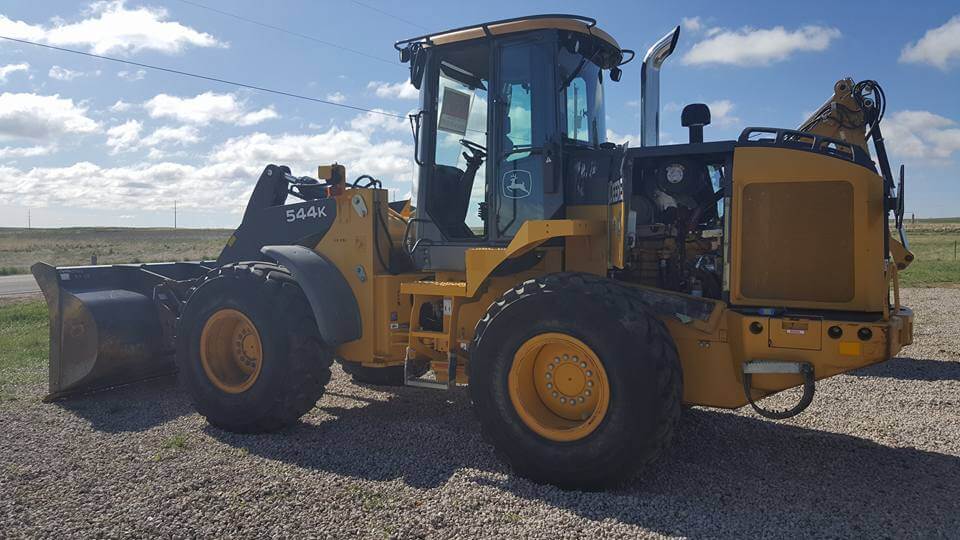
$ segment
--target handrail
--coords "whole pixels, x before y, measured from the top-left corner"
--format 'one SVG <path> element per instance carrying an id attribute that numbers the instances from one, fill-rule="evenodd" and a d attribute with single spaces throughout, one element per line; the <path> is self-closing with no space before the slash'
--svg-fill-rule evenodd
<path id="1" fill-rule="evenodd" d="M 807 132 L 790 129 L 765 127 L 746 127 L 738 138 L 738 145 L 745 146 L 772 146 L 804 150 L 848 160 L 875 170 L 875 165 L 865 150 L 856 144 Z M 771 135 L 772 137 L 754 139 L 750 137 L 759 134 Z"/>

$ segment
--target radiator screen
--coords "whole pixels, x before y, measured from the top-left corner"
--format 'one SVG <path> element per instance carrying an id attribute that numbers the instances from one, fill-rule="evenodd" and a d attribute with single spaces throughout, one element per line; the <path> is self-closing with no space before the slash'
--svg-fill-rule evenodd
<path id="1" fill-rule="evenodd" d="M 851 183 L 842 181 L 806 181 L 802 182 L 751 183 L 743 189 L 741 231 L 741 292 L 744 297 L 758 299 L 829 302 L 849 302 L 854 296 L 854 243 L 853 188 Z"/>

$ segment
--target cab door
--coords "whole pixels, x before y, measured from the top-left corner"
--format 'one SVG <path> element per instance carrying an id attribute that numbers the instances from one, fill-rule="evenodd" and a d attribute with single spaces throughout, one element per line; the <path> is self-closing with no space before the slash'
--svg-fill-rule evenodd
<path id="1" fill-rule="evenodd" d="M 497 74 L 494 99 L 490 162 L 492 166 L 488 198 L 493 210 L 491 234 L 494 240 L 507 241 L 514 236 L 524 221 L 550 219 L 562 208 L 562 190 L 558 189 L 557 175 L 560 161 L 556 144 L 558 129 L 554 75 L 553 41 L 544 34 L 499 42 L 496 51 Z"/>

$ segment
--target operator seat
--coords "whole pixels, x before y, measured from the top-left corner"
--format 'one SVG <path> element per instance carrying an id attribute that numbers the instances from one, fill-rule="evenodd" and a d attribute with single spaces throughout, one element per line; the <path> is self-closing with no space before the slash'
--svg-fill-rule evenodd
<path id="1" fill-rule="evenodd" d="M 431 186 L 429 213 L 432 219 L 446 235 L 455 238 L 475 238 L 476 234 L 465 224 L 476 173 L 483 162 L 483 158 L 474 158 L 464 152 L 467 165 L 466 170 L 461 170 L 457 167 L 446 165 L 435 165 L 434 176 Z"/>

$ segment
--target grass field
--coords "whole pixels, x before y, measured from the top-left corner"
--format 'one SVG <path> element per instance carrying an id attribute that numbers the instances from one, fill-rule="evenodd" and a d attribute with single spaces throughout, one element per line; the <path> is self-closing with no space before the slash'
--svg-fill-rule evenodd
<path id="1" fill-rule="evenodd" d="M 213 259 L 219 254 L 231 231 L 223 229 L 114 228 L 15 229 L 11 228 L 0 228 L 0 275 L 26 273 L 34 262 L 42 261 L 57 266 L 90 264 L 92 256 L 96 255 L 98 264 L 175 261 Z"/>
<path id="2" fill-rule="evenodd" d="M 34 262 L 43 261 L 57 266 L 90 264 L 92 255 L 96 255 L 98 264 L 174 261 L 212 259 L 218 255 L 231 231 L 223 229 L 113 228 L 16 229 L 0 228 L 0 275 L 26 273 Z M 910 246 L 917 259 L 901 276 L 901 285 L 909 287 L 952 286 L 960 285 L 960 261 L 955 258 L 955 247 L 960 246 L 960 218 L 922 220 L 907 224 Z"/>
<path id="3" fill-rule="evenodd" d="M 42 382 L 45 376 L 48 351 L 48 320 L 46 304 L 40 301 L 30 301 L 0 305 L 0 341 L 3 345 L 0 349 L 0 401 L 16 400 L 26 386 L 33 386 Z"/>
<path id="4" fill-rule="evenodd" d="M 900 276 L 902 286 L 911 287 L 954 286 L 960 285 L 960 252 L 954 251 L 960 248 L 960 218 L 917 220 L 917 223 L 907 223 L 907 234 L 910 248 L 917 259 Z"/>

